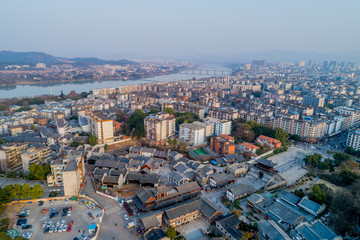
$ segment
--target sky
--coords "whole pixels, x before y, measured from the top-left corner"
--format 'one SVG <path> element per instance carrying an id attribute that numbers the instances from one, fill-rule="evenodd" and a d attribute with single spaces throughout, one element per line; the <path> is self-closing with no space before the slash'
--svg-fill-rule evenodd
<path id="1" fill-rule="evenodd" d="M 10 0 L 0 0 L 0 49 L 19 51 L 40 51 L 63 57 L 84 57 L 95 56 L 105 58 L 119 58 L 128 56 L 151 57 L 183 57 L 210 54 L 235 55 L 236 54 L 278 50 L 329 52 L 360 51 L 360 0 L 335 1 L 331 0 L 221 0 L 117 0 Z"/>

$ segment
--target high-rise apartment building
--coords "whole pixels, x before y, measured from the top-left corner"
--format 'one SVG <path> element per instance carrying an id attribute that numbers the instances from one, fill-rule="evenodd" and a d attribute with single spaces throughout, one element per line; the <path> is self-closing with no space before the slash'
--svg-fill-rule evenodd
<path id="1" fill-rule="evenodd" d="M 307 105 L 310 105 L 316 107 L 324 107 L 325 99 L 323 97 L 316 95 L 311 94 L 309 95 L 305 95 L 303 98 L 303 103 Z"/>
<path id="2" fill-rule="evenodd" d="M 163 141 L 170 137 L 175 135 L 175 117 L 176 116 L 165 113 L 158 113 L 160 114 L 151 115 L 147 116 L 144 120 L 145 135 L 146 137 L 149 141 L 158 142 Z"/>
<path id="3" fill-rule="evenodd" d="M 348 147 L 352 147 L 353 148 L 357 151 L 360 150 L 360 129 L 357 129 L 353 131 L 349 131 L 348 134 L 346 144 Z"/>
<path id="4" fill-rule="evenodd" d="M 22 163 L 21 154 L 25 152 L 28 147 L 28 144 L 24 143 L 23 144 L 19 143 L 5 143 L 1 145 L 0 154 L 0 160 L 1 170 L 2 172 L 11 171 L 11 172 L 22 171 Z"/>
<path id="5" fill-rule="evenodd" d="M 204 133 L 205 129 L 192 123 L 184 123 L 180 125 L 179 137 L 179 141 L 182 142 L 184 142 L 191 146 L 195 146 L 200 145 L 205 143 L 204 137 Z"/>
<path id="6" fill-rule="evenodd" d="M 103 114 L 99 112 L 94 112 L 90 113 L 87 113 L 86 115 L 89 121 L 90 128 L 90 132 L 97 137 L 99 143 L 104 143 L 113 141 L 114 135 L 113 124 L 113 120 L 108 118 Z"/>
<path id="7" fill-rule="evenodd" d="M 51 156 L 51 151 L 50 147 L 44 146 L 40 146 L 42 147 L 35 147 L 27 149 L 27 151 L 21 154 L 22 163 L 22 167 L 24 171 L 30 170 L 29 169 L 30 165 L 35 164 L 47 164 L 50 160 Z"/>

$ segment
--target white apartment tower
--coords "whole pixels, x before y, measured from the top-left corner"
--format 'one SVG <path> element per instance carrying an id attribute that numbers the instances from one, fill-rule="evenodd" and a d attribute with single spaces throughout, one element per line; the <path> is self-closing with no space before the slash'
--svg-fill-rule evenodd
<path id="1" fill-rule="evenodd" d="M 165 113 L 157 113 L 159 114 L 151 115 L 147 116 L 144 120 L 145 135 L 146 137 L 149 141 L 158 142 L 163 141 L 170 137 L 175 135 L 175 116 Z"/>

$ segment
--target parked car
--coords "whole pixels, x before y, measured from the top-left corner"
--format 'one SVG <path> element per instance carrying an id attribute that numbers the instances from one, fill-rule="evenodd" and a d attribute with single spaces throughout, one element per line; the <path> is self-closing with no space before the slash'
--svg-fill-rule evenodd
<path id="1" fill-rule="evenodd" d="M 25 239 L 30 239 L 32 236 L 32 232 L 31 231 L 23 233 L 22 237 L 27 238 Z"/>
<path id="2" fill-rule="evenodd" d="M 47 222 L 44 222 L 41 226 L 41 228 L 45 228 L 47 226 Z"/>
<path id="3" fill-rule="evenodd" d="M 65 201 L 65 203 L 68 203 L 68 198 L 66 198 Z"/>
<path id="4" fill-rule="evenodd" d="M 42 214 L 45 214 L 47 212 L 47 208 L 45 208 L 42 210 Z"/>
<path id="5" fill-rule="evenodd" d="M 50 221 L 47 223 L 47 227 L 50 227 L 52 225 L 52 221 Z"/>
<path id="6" fill-rule="evenodd" d="M 67 232 L 71 232 L 71 230 L 72 226 L 70 225 L 68 225 L 67 228 Z"/>
<path id="7" fill-rule="evenodd" d="M 71 211 L 68 211 L 67 216 L 71 216 Z"/>
<path id="8" fill-rule="evenodd" d="M 73 220 L 71 220 L 69 224 L 71 227 L 73 224 Z"/>
<path id="9" fill-rule="evenodd" d="M 22 226 L 22 230 L 28 229 L 32 228 L 32 225 L 31 225 L 27 224 L 29 225 L 24 225 Z"/>
<path id="10" fill-rule="evenodd" d="M 80 238 L 82 239 L 80 240 L 86 240 L 87 238 L 83 233 Z"/>
<path id="11" fill-rule="evenodd" d="M 129 219 L 128 215 L 125 214 L 124 217 L 124 218 L 127 222 Z"/>
<path id="12" fill-rule="evenodd" d="M 58 227 L 60 226 L 60 221 L 58 221 L 55 226 Z"/>
<path id="13" fill-rule="evenodd" d="M 50 228 L 48 227 L 47 226 L 44 230 L 44 234 L 47 234 L 48 233 Z"/>
<path id="14" fill-rule="evenodd" d="M 53 233 L 54 229 L 54 227 L 52 225 L 49 230 L 49 233 Z"/>
<path id="15" fill-rule="evenodd" d="M 65 220 L 62 220 L 61 223 L 61 225 L 64 225 L 65 224 Z"/>
<path id="16" fill-rule="evenodd" d="M 50 201 L 51 206 L 54 202 L 53 198 L 51 201 L 50 199 Z"/>
<path id="17" fill-rule="evenodd" d="M 43 201 L 39 201 L 39 206 L 41 206 L 45 203 Z"/>
<path id="18" fill-rule="evenodd" d="M 62 231 L 65 232 L 67 229 L 67 225 L 65 225 L 62 227 Z"/>

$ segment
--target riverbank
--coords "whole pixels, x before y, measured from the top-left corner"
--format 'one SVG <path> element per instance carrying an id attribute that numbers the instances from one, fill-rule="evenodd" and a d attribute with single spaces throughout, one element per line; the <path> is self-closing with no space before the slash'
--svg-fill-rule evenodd
<path id="1" fill-rule="evenodd" d="M 79 79 L 73 80 L 75 79 L 60 79 L 49 81 L 40 81 L 36 80 L 32 81 L 28 80 L 29 81 L 19 81 L 15 82 L 12 84 L 8 84 L 0 83 L 0 88 L 4 88 L 13 87 L 20 85 L 39 85 L 52 84 L 57 85 L 62 83 L 66 84 L 67 83 L 71 83 L 75 84 L 81 82 L 103 81 L 113 80 L 126 81 L 138 80 L 144 78 L 149 78 L 159 76 L 164 76 L 178 73 L 181 71 L 177 70 L 172 71 L 160 73 L 148 74 L 145 75 L 140 77 L 111 77 L 96 79 L 91 79 L 87 78 Z"/>
<path id="2" fill-rule="evenodd" d="M 216 74 L 203 74 L 182 71 L 170 74 L 166 73 L 162 73 L 155 76 L 150 76 L 142 78 L 124 79 L 113 79 L 115 78 L 107 79 L 83 79 L 79 81 L 54 81 L 46 83 L 36 83 L 29 85 L 25 84 L 21 85 L 6 86 L 0 87 L 0 99 L 8 99 L 16 97 L 16 98 L 20 99 L 28 97 L 35 97 L 43 95 L 60 95 L 62 91 L 65 95 L 70 93 L 72 91 L 79 93 L 84 92 L 88 92 L 94 89 L 107 88 L 118 88 L 122 86 L 148 83 L 151 82 L 168 82 L 184 80 L 189 80 L 194 78 L 198 79 L 221 76 L 220 71 Z M 229 69 L 217 65 L 215 66 L 202 66 L 202 70 L 210 69 L 229 70 Z"/>

